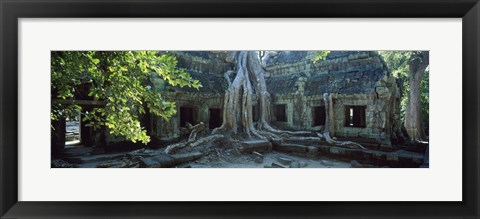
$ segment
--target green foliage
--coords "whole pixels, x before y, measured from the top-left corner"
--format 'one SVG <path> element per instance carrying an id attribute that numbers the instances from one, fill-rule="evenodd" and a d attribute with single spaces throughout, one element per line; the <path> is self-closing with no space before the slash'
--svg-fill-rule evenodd
<path id="1" fill-rule="evenodd" d="M 176 113 L 175 108 L 175 103 L 166 101 L 153 87 L 149 77 L 153 71 L 159 75 L 172 86 L 189 87 L 199 89 L 201 85 L 198 80 L 192 79 L 188 73 L 176 67 L 177 61 L 175 57 L 167 54 L 159 54 L 153 51 L 115 51 L 107 52 L 85 51 L 67 51 L 63 52 L 52 52 L 51 63 L 51 79 L 52 99 L 62 99 L 69 100 L 86 93 L 84 98 L 105 103 L 105 107 L 98 107 L 83 114 L 83 120 L 96 129 L 108 127 L 110 134 L 124 137 L 134 142 L 139 141 L 146 144 L 150 139 L 145 130 L 140 124 L 139 116 L 148 110 L 152 114 L 167 119 Z M 62 117 L 72 116 L 82 108 L 77 105 L 69 105 L 52 102 L 51 120 L 56 120 Z"/>
<path id="2" fill-rule="evenodd" d="M 397 78 L 403 86 L 402 85 L 401 112 L 401 120 L 404 121 L 405 119 L 406 108 L 408 100 L 409 90 L 409 83 L 408 79 L 409 69 L 409 60 L 412 52 L 406 51 L 381 51 L 378 53 L 382 56 L 391 72 L 393 76 Z"/>
<path id="3" fill-rule="evenodd" d="M 421 58 L 420 52 L 415 51 L 380 51 L 379 53 L 383 58 L 391 72 L 393 76 L 397 78 L 402 83 L 403 87 L 402 91 L 401 108 L 401 117 L 402 121 L 405 121 L 405 115 L 407 104 L 409 92 L 409 65 L 412 60 Z M 428 126 L 429 120 L 429 68 L 427 68 L 422 78 L 420 86 L 421 97 L 422 107 L 422 116 L 424 121 L 424 125 Z"/>
<path id="4" fill-rule="evenodd" d="M 422 114 L 423 122 L 424 126 L 429 127 L 429 68 L 428 66 L 422 78 L 422 80 L 420 86 L 421 97 L 422 109 Z"/>
<path id="5" fill-rule="evenodd" d="M 325 60 L 328 55 L 331 52 L 329 51 L 318 51 L 316 55 L 312 60 L 313 63 L 315 63 L 319 61 Z"/>

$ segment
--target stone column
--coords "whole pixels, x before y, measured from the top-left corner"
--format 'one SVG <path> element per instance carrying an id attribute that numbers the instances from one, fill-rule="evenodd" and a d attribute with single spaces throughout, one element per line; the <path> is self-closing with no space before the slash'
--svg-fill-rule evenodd
<path id="1" fill-rule="evenodd" d="M 305 113 L 306 107 L 306 98 L 304 94 L 305 90 L 306 78 L 302 76 L 296 81 L 295 86 L 298 89 L 295 93 L 293 103 L 294 101 L 293 110 L 293 122 L 292 126 L 297 128 L 304 129 L 309 126 L 306 123 L 306 111 Z"/>

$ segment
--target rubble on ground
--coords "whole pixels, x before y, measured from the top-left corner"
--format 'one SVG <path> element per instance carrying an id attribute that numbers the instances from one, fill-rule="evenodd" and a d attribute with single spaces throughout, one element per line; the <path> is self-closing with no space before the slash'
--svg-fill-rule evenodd
<path id="1" fill-rule="evenodd" d="M 391 151 L 384 151 L 369 149 L 360 149 L 321 145 L 304 145 L 296 144 L 299 140 L 284 141 L 279 139 L 265 140 L 255 140 L 240 137 L 234 138 L 219 137 L 212 141 L 205 142 L 194 146 L 190 145 L 180 148 L 173 153 L 167 154 L 164 147 L 156 148 L 145 148 L 124 152 L 115 152 L 99 154 L 92 153 L 93 149 L 88 150 L 80 148 L 65 152 L 65 157 L 60 160 L 52 160 L 52 168 L 71 167 L 130 168 L 166 168 L 170 167 L 191 168 L 360 168 L 383 167 L 415 167 L 422 164 L 423 160 L 422 154 L 403 150 Z M 204 138 L 205 134 L 199 134 L 198 139 Z"/>

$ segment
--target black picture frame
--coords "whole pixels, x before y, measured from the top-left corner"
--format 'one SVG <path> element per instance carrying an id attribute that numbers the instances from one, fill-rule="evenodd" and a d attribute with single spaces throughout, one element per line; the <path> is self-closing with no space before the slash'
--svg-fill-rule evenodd
<path id="1" fill-rule="evenodd" d="M 437 218 L 479 218 L 479 183 L 479 152 L 478 141 L 479 109 L 478 111 L 480 44 L 480 5 L 478 0 L 289 0 L 247 0 L 243 1 L 233 0 L 121 0 L 117 1 L 97 0 L 0 0 L 1 37 L 0 112 L 0 184 L 0 217 L 5 218 L 186 218 L 200 217 L 205 218 L 303 218 Z M 73 17 L 103 18 L 108 17 L 118 18 L 151 17 L 211 17 L 215 18 L 234 17 L 350 17 L 389 18 L 393 17 L 422 18 L 462 18 L 463 54 L 462 75 L 463 91 L 463 146 L 463 202 L 457 202 L 22 202 L 18 201 L 18 154 L 17 150 L 18 138 L 18 18 L 71 18 Z"/>

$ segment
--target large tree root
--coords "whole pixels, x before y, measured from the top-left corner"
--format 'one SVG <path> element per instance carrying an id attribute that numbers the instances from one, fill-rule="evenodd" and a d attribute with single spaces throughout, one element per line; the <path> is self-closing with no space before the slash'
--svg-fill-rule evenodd
<path id="1" fill-rule="evenodd" d="M 271 120 L 271 96 L 267 90 L 265 78 L 266 73 L 255 51 L 236 51 L 228 54 L 227 61 L 235 65 L 234 70 L 227 71 L 224 76 L 228 83 L 228 87 L 225 93 L 223 108 L 223 122 L 221 126 L 213 130 L 212 134 L 228 132 L 236 134 L 239 130 L 251 137 L 272 141 L 275 139 L 282 139 L 294 141 L 309 141 L 316 140 L 319 142 L 322 138 L 312 137 L 313 132 L 303 131 L 290 131 L 278 130 L 272 127 L 269 123 Z M 329 116 L 327 113 L 326 129 L 324 135 L 319 135 L 319 137 L 325 137 L 329 144 L 344 146 L 355 146 L 364 149 L 364 147 L 354 142 L 343 142 L 332 139 L 329 134 L 328 129 L 330 125 L 328 121 Z M 254 92 L 258 98 L 256 104 L 259 110 L 259 117 L 257 121 L 257 127 L 254 127 L 252 109 L 254 100 L 253 98 Z M 328 107 L 328 94 L 324 94 L 324 99 L 327 107 Z M 232 81 L 232 75 L 235 75 Z M 330 112 L 327 108 L 326 112 Z M 269 57 L 274 54 L 273 52 Z"/>
<path id="2" fill-rule="evenodd" d="M 321 143 L 322 141 L 323 140 L 319 137 L 299 137 L 291 136 L 293 137 L 284 138 L 283 141 L 285 142 L 298 144 L 305 145 L 317 145 Z"/>
<path id="3" fill-rule="evenodd" d="M 311 135 L 312 133 L 313 132 L 305 131 L 293 131 L 279 130 L 274 128 L 269 124 L 265 121 L 262 121 L 261 129 L 262 129 L 277 135 L 287 135 L 287 137 L 290 136 L 300 136 Z"/>
<path id="4" fill-rule="evenodd" d="M 351 141 L 339 141 L 335 140 L 330 137 L 329 132 L 326 132 L 322 134 L 318 133 L 315 134 L 321 138 L 325 138 L 326 142 L 332 145 L 337 146 L 355 147 L 358 147 L 362 149 L 366 149 L 366 148 L 359 144 Z"/>
<path id="5" fill-rule="evenodd" d="M 191 132 L 189 136 L 188 141 L 194 141 L 196 137 L 197 133 L 198 133 L 204 130 L 205 126 L 203 122 L 200 122 L 200 123 L 194 126 L 193 126 L 189 123 L 187 123 L 187 128 L 192 131 Z"/>
<path id="6" fill-rule="evenodd" d="M 213 130 L 212 134 L 222 133 L 235 134 L 240 131 L 246 134 L 250 138 L 255 138 L 272 141 L 274 139 L 284 138 L 289 138 L 293 136 L 311 136 L 313 132 L 300 131 L 296 132 L 280 130 L 274 128 L 268 123 L 271 119 L 271 97 L 267 89 L 265 78 L 266 73 L 255 51 L 236 51 L 228 54 L 227 61 L 235 65 L 234 70 L 229 70 L 223 75 L 227 81 L 228 87 L 225 93 L 223 108 L 223 122 L 221 126 Z M 255 127 L 254 125 L 252 108 L 254 104 L 254 94 L 258 95 L 257 96 L 256 106 L 259 110 L 259 116 Z M 273 52 L 269 52 L 265 61 L 278 53 Z"/>
<path id="7" fill-rule="evenodd" d="M 323 134 L 317 133 L 315 134 L 321 138 L 323 137 L 329 144 L 337 146 L 349 146 L 358 147 L 362 149 L 366 149 L 366 148 L 359 144 L 354 142 L 348 141 L 337 141 L 330 137 L 329 129 L 332 124 L 331 123 L 333 119 L 330 119 L 331 115 L 329 115 L 330 110 L 331 106 L 331 94 L 329 95 L 328 93 L 324 93 L 323 97 L 325 105 L 326 118 L 325 125 L 325 129 Z"/>
<path id="8" fill-rule="evenodd" d="M 217 134 L 215 135 L 209 135 L 211 136 L 201 138 L 197 140 L 189 140 L 186 142 L 181 142 L 167 146 L 166 150 L 165 148 L 165 153 L 168 154 L 174 153 L 178 150 L 182 148 L 184 148 L 188 146 L 195 147 L 199 145 L 207 142 L 211 142 L 221 138 L 225 136 L 223 135 Z"/>

